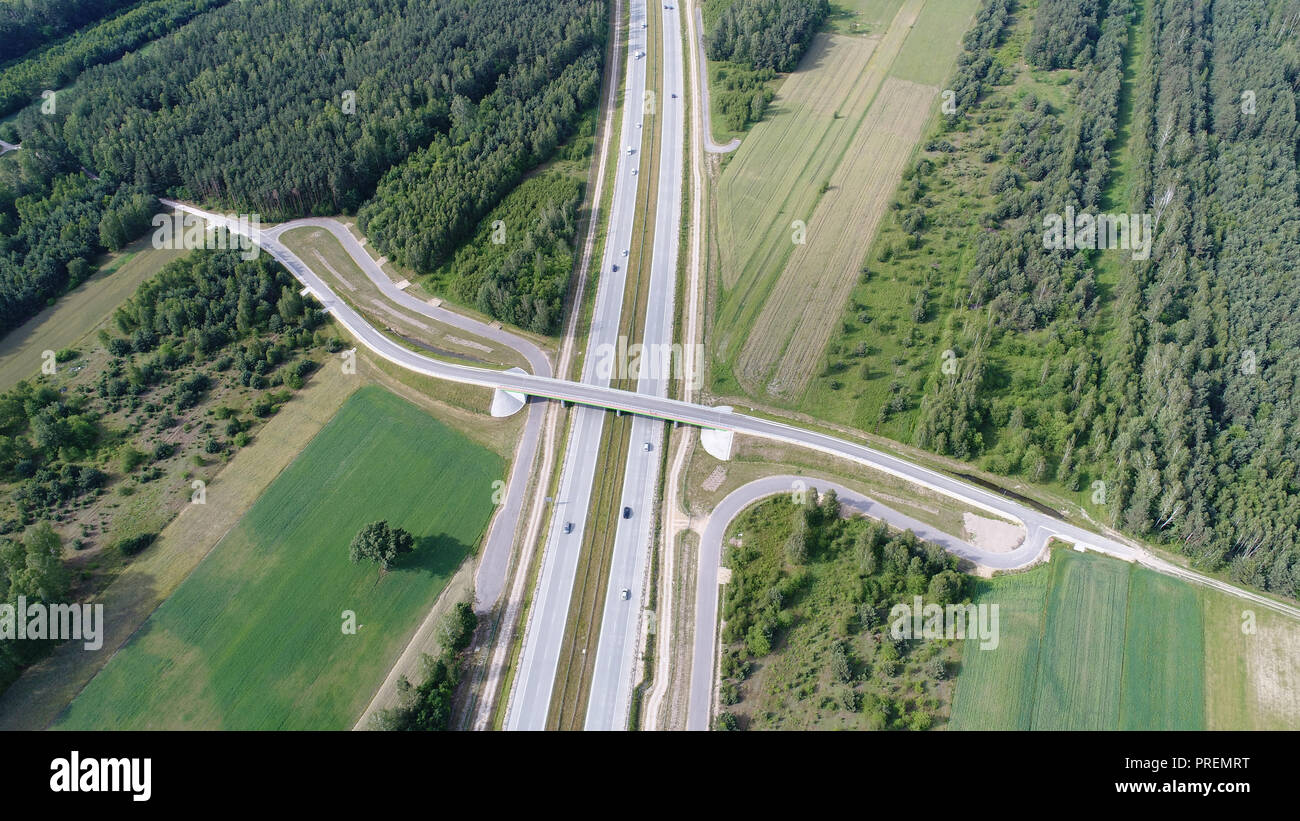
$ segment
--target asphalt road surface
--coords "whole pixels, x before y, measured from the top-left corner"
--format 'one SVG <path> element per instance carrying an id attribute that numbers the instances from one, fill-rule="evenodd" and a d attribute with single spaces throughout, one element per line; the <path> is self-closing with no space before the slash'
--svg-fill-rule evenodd
<path id="1" fill-rule="evenodd" d="M 687 730 L 708 730 L 712 716 L 720 589 L 718 582 L 724 536 L 729 525 L 744 509 L 763 498 L 815 488 L 820 494 L 833 489 L 844 508 L 879 519 L 900 530 L 911 530 L 922 540 L 935 543 L 952 553 L 985 563 L 1014 555 L 1017 561 L 1031 561 L 1037 554 L 1032 546 L 1025 544 L 1011 553 L 990 553 L 929 525 L 898 512 L 840 484 L 824 480 L 790 475 L 777 475 L 753 481 L 728 494 L 711 512 L 701 537 L 696 591 L 694 644 L 692 657 Z"/>
<path id="2" fill-rule="evenodd" d="M 1024 525 L 1028 534 L 1027 545 L 1042 545 L 1054 536 L 1092 550 L 1128 560 L 1141 560 L 1144 565 L 1185 578 L 1190 578 L 1299 618 L 1300 609 L 1153 559 L 1141 548 L 1033 510 L 1016 501 L 923 466 L 855 442 L 773 420 L 736 413 L 687 402 L 598 385 L 524 373 L 501 371 L 437 360 L 401 346 L 371 326 L 335 294 L 326 283 L 286 247 L 263 232 L 253 238 L 297 277 L 331 315 L 363 345 L 379 356 L 418 373 L 462 383 L 516 391 L 533 396 L 560 399 L 597 408 L 616 409 L 640 415 L 779 441 L 841 457 L 898 477 Z M 1007 555 L 991 567 L 1012 569 L 1026 565 L 1025 551 Z M 221 223 L 224 217 L 170 201 L 163 201 Z"/>
<path id="3" fill-rule="evenodd" d="M 530 401 L 524 430 L 512 461 L 512 467 L 501 503 L 490 525 L 475 575 L 475 603 L 478 613 L 485 613 L 495 605 L 504 589 L 521 514 L 545 414 L 545 402 Z M 340 243 L 370 280 L 391 301 L 414 312 L 517 351 L 527 360 L 534 374 L 548 376 L 552 374 L 551 363 L 543 351 L 530 340 L 439 306 L 434 306 L 399 289 L 348 229 L 336 220 L 328 218 L 306 218 L 279 224 L 262 232 L 264 236 L 278 240 L 283 233 L 298 228 L 312 227 L 329 231 Z"/>
<path id="4" fill-rule="evenodd" d="M 535 596 L 525 630 L 519 666 L 507 709 L 506 728 L 510 730 L 540 730 L 545 728 L 558 667 L 578 563 L 588 517 L 605 413 L 590 406 L 576 410 L 570 432 Z M 608 390 L 612 374 L 600 366 L 609 360 L 605 351 L 617 350 L 628 263 L 623 251 L 631 248 L 639 177 L 631 172 L 640 165 L 646 80 L 646 64 L 647 30 L 641 26 L 647 12 L 646 0 L 632 0 L 629 6 L 628 40 L 624 102 L 614 187 L 595 305 L 581 379 L 594 390 Z"/>
<path id="5" fill-rule="evenodd" d="M 653 512 L 664 440 L 664 422 L 646 417 L 634 418 L 620 505 L 634 510 L 631 519 L 618 519 L 584 727 L 590 730 L 625 729 L 628 718 L 640 649 L 638 641 L 652 541 Z M 672 9 L 661 9 L 663 56 L 661 67 L 663 91 L 654 104 L 662 128 L 652 258 L 644 330 L 641 339 L 647 350 L 671 353 L 681 216 L 685 123 L 684 72 L 679 14 L 675 3 Z M 674 367 L 681 369 L 680 358 L 655 356 L 653 365 L 643 356 L 637 379 L 637 393 L 666 398 Z M 623 589 L 629 590 L 628 600 L 621 597 Z"/>

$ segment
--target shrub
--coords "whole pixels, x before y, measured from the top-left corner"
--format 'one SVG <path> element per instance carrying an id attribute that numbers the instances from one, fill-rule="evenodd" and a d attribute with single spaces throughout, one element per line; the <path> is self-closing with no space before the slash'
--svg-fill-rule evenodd
<path id="1" fill-rule="evenodd" d="M 121 539 L 115 545 L 117 550 L 126 556 L 133 556 L 139 553 L 149 546 L 155 541 L 157 534 L 151 533 L 143 533 Z"/>

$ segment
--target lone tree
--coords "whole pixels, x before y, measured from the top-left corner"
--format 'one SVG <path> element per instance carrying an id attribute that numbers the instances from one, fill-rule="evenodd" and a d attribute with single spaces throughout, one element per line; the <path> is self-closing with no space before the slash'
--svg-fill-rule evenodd
<path id="1" fill-rule="evenodd" d="M 409 552 L 413 549 L 414 540 L 412 535 L 403 529 L 390 527 L 386 521 L 381 520 L 367 524 L 359 531 L 352 541 L 349 550 L 350 559 L 354 563 L 364 560 L 371 560 L 381 565 L 387 571 L 399 555 Z"/>

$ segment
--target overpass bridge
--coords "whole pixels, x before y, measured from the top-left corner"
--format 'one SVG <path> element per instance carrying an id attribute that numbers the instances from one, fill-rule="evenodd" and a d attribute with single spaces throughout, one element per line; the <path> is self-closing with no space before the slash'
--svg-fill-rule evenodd
<path id="1" fill-rule="evenodd" d="M 1045 547 L 1050 538 L 1059 538 L 1077 546 L 1141 564 L 1159 572 L 1220 589 L 1299 619 L 1300 608 L 1194 573 L 1153 555 L 1146 549 L 1052 517 L 999 494 L 858 443 L 776 421 L 674 399 L 517 371 L 497 370 L 437 360 L 401 346 L 368 323 L 277 238 L 278 234 L 299 224 L 297 220 L 268 230 L 254 230 L 252 239 L 286 267 L 342 326 L 373 353 L 412 371 L 440 379 L 633 414 L 715 430 L 748 435 L 813 450 L 860 464 L 1025 526 L 1028 544 Z M 236 230 L 239 225 L 223 217 L 175 201 L 161 200 L 165 204 Z M 1037 557 L 1031 557 L 1015 564 L 1022 567 Z"/>

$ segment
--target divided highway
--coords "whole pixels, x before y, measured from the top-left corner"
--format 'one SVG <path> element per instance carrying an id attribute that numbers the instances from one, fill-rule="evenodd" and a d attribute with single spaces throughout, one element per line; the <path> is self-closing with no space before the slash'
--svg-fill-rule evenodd
<path id="1" fill-rule="evenodd" d="M 632 509 L 632 518 L 618 520 L 592 680 L 584 729 L 610 730 L 626 728 L 640 650 L 638 641 L 653 534 L 654 502 L 659 481 L 664 422 L 640 415 L 634 419 L 620 506 Z M 668 351 L 673 340 L 675 293 L 680 235 L 685 125 L 682 37 L 676 4 L 662 11 L 662 95 L 652 100 L 662 125 L 651 273 L 642 343 L 651 351 Z M 643 362 L 636 392 L 666 398 L 674 363 L 660 359 L 653 370 Z M 629 590 L 626 601 L 620 591 Z"/>
<path id="2" fill-rule="evenodd" d="M 591 500 L 605 413 L 592 407 L 580 407 L 574 415 L 566 447 L 559 488 L 554 501 L 539 578 L 525 630 L 519 665 L 507 709 L 506 728 L 512 730 L 540 730 L 546 727 Z M 643 111 L 646 87 L 646 0 L 631 0 L 621 129 L 613 195 L 598 278 L 596 302 L 587 342 L 580 383 L 594 391 L 609 390 L 611 374 L 601 372 L 606 351 L 617 349 L 628 266 L 626 250 L 631 248 L 639 177 L 632 171 L 640 165 Z"/>

